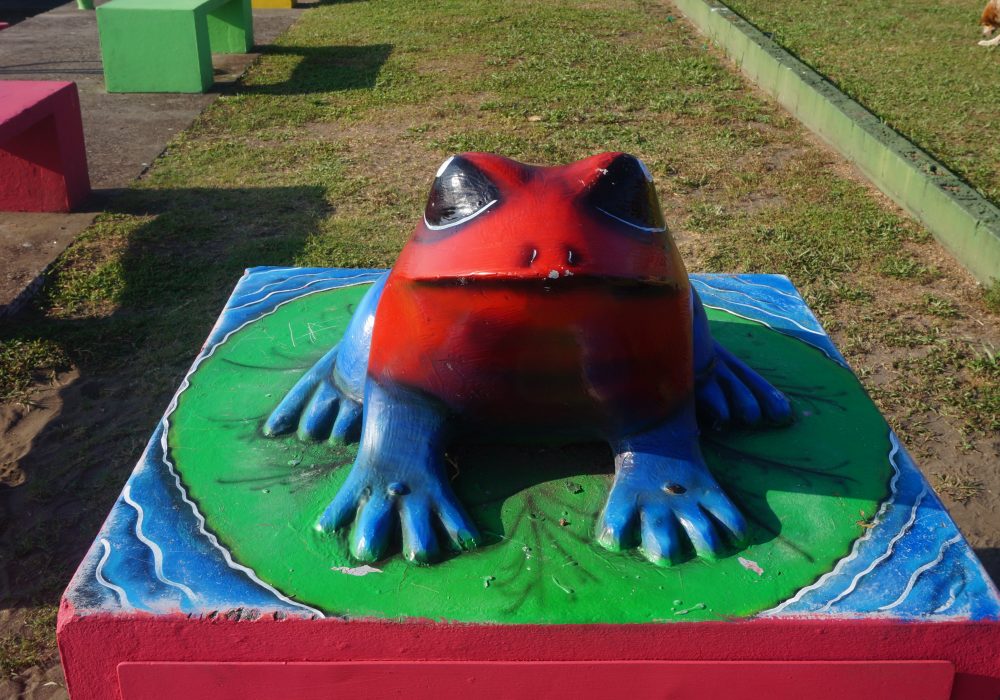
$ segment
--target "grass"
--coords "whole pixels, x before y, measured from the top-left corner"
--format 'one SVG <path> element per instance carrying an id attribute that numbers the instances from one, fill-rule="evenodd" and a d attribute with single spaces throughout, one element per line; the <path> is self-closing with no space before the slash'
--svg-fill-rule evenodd
<path id="1" fill-rule="evenodd" d="M 940 493 L 947 494 L 952 500 L 962 503 L 967 502 L 982 492 L 984 487 L 982 482 L 966 475 L 959 475 L 948 473 L 940 473 L 936 472 L 932 474 L 935 489 Z"/>
<path id="2" fill-rule="evenodd" d="M 871 110 L 898 131 L 953 169 L 992 201 L 1000 203 L 1000 143 L 995 137 L 995 104 L 1000 98 L 1000 85 L 995 79 L 997 50 L 978 46 L 978 19 L 983 3 L 960 0 L 857 0 L 850 2 L 775 3 L 764 0 L 732 0 L 729 5 Z"/>
<path id="3" fill-rule="evenodd" d="M 25 623 L 20 626 L 17 633 L 0 634 L 0 678 L 9 678 L 24 669 L 44 662 L 50 657 L 55 644 L 55 629 L 58 607 L 53 605 L 30 611 L 25 617 Z"/>
<path id="4" fill-rule="evenodd" d="M 987 438 L 996 427 L 1000 374 L 991 343 L 968 330 L 974 320 L 995 328 L 996 318 L 980 298 L 963 296 L 956 276 L 935 262 L 937 248 L 924 231 L 894 211 L 867 187 L 845 175 L 829 153 L 816 147 L 791 118 L 751 90 L 667 5 L 649 0 L 615 0 L 599 3 L 536 0 L 515 4 L 387 0 L 326 5 L 311 10 L 260 59 L 243 81 L 222 96 L 62 255 L 33 309 L 0 327 L 0 390 L 6 400 L 24 400 L 51 372 L 70 364 L 81 374 L 59 417 L 36 441 L 35 467 L 9 520 L 19 524 L 3 531 L 3 549 L 44 562 L 47 574 L 40 583 L 25 566 L 9 572 L 13 603 L 29 611 L 51 607 L 123 483 L 148 435 L 244 267 L 259 265 L 389 266 L 423 210 L 427 188 L 439 163 L 456 150 L 490 150 L 530 162 L 562 163 L 605 150 L 626 150 L 643 157 L 656 179 L 667 217 L 689 266 L 693 270 L 781 272 L 790 276 L 840 344 L 907 444 L 944 443 L 958 461 L 992 448 Z M 10 673 L 40 661 L 7 640 Z"/>
<path id="5" fill-rule="evenodd" d="M 0 401 L 23 401 L 27 400 L 33 387 L 41 380 L 51 379 L 58 370 L 65 369 L 69 363 L 67 354 L 57 342 L 48 339 L 15 337 L 0 342 Z"/>
<path id="6" fill-rule="evenodd" d="M 992 285 L 986 289 L 984 296 L 984 300 L 988 308 L 994 313 L 1000 313 L 1000 279 L 998 279 L 993 281 Z"/>
<path id="7" fill-rule="evenodd" d="M 764 0 L 727 0 L 727 4 L 885 121 L 889 125 L 950 168 L 995 204 L 1000 204 L 1000 142 L 995 137 L 995 103 L 1000 97 L 1000 86 L 994 78 L 998 49 L 977 46 L 980 5 L 958 0 L 860 0 L 849 3 L 777 3 Z M 887 260 L 885 271 L 889 275 L 927 277 L 905 260 Z M 999 280 L 986 290 L 987 303 L 995 311 L 1000 309 L 996 290 Z"/>

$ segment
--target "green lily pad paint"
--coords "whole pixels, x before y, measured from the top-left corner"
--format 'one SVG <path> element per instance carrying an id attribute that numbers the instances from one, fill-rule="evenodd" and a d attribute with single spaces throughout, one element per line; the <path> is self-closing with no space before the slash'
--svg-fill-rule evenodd
<path id="1" fill-rule="evenodd" d="M 593 543 L 593 530 L 611 481 L 611 452 L 601 444 L 545 449 L 505 446 L 456 446 L 449 456 L 454 487 L 485 535 L 485 546 L 433 566 L 416 566 L 394 556 L 363 570 L 348 555 L 345 537 L 319 534 L 313 524 L 345 478 L 357 448 L 261 437 L 260 427 L 280 396 L 339 339 L 366 287 L 347 287 L 302 297 L 237 331 L 197 368 L 171 417 L 168 443 L 176 468 L 211 529 L 237 560 L 289 597 L 336 615 L 398 619 L 407 617 L 494 623 L 609 623 L 690 621 L 750 616 L 779 604 L 832 568 L 864 531 L 857 514 L 874 512 L 888 491 L 888 428 L 854 376 L 809 345 L 723 311 L 708 310 L 714 336 L 793 398 L 798 418 L 793 426 L 771 430 L 710 433 L 702 437 L 703 450 L 715 476 L 747 516 L 753 530 L 748 546 L 714 562 L 692 559 L 667 569 L 651 565 L 636 552 L 613 554 Z"/>

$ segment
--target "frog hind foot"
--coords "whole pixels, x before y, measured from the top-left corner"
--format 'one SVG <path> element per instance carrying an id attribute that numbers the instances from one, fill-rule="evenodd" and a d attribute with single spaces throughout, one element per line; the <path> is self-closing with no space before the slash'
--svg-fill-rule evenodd
<path id="1" fill-rule="evenodd" d="M 733 423 L 754 427 L 762 424 L 785 425 L 793 421 L 793 413 L 790 401 L 784 394 L 719 343 L 714 342 L 714 362 L 707 373 L 696 384 L 696 397 L 698 413 L 712 427 L 718 429 Z"/>
<path id="2" fill-rule="evenodd" d="M 477 528 L 458 500 L 446 475 L 443 446 L 444 414 L 424 398 L 399 391 L 388 391 L 369 380 L 365 397 L 366 410 L 359 453 L 347 479 L 318 520 L 316 529 L 324 533 L 349 531 L 350 551 L 358 561 L 369 562 L 385 558 L 397 541 L 401 541 L 403 555 L 409 562 L 428 563 L 439 560 L 445 551 L 473 549 L 480 542 Z"/>
<path id="3" fill-rule="evenodd" d="M 693 286 L 691 292 L 696 405 L 699 418 L 713 428 L 720 429 L 734 423 L 749 426 L 756 426 L 766 423 L 781 425 L 789 423 L 793 419 L 792 407 L 787 397 L 713 338 L 705 309 Z"/>
<path id="4" fill-rule="evenodd" d="M 599 518 L 596 537 L 599 544 L 612 551 L 619 551 L 637 546 L 648 561 L 665 566 L 675 564 L 686 558 L 688 549 L 693 549 L 698 557 L 712 561 L 722 555 L 730 545 L 739 545 L 746 540 L 748 529 L 745 519 L 708 470 L 697 443 L 697 430 L 691 409 L 686 409 L 685 414 L 654 430 L 618 441 L 612 445 L 616 455 L 616 474 L 607 502 Z"/>
<path id="5" fill-rule="evenodd" d="M 327 440 L 347 443 L 355 441 L 359 438 L 362 412 L 360 404 L 343 393 L 333 379 L 339 344 L 321 358 L 292 388 L 269 416 L 263 428 L 265 437 L 275 437 L 295 431 L 300 439 L 306 441 L 318 441 Z"/>

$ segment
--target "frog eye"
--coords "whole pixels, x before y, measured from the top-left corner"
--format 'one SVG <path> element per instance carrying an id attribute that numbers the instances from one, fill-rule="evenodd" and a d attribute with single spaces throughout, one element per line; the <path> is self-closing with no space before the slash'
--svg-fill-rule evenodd
<path id="1" fill-rule="evenodd" d="M 499 199 L 499 191 L 486 175 L 467 159 L 461 156 L 454 156 L 445 161 L 438 170 L 427 203 L 424 216 L 426 227 L 432 230 L 439 230 L 459 225 L 474 218 L 496 204 Z"/>
<path id="2" fill-rule="evenodd" d="M 665 232 L 666 226 L 650 173 L 641 160 L 628 154 L 621 154 L 604 169 L 586 196 L 587 202 L 604 215 L 641 231 L 649 233 Z"/>

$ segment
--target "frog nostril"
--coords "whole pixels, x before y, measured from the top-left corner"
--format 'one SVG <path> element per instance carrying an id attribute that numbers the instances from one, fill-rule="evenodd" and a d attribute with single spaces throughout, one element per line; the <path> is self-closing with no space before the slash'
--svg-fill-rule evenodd
<path id="1" fill-rule="evenodd" d="M 536 260 L 538 256 L 538 252 L 537 248 L 531 248 L 527 250 L 525 260 L 524 267 L 531 267 Z"/>
<path id="2" fill-rule="evenodd" d="M 579 253 L 571 249 L 567 249 L 567 264 L 572 265 L 579 265 L 581 261 Z"/>

